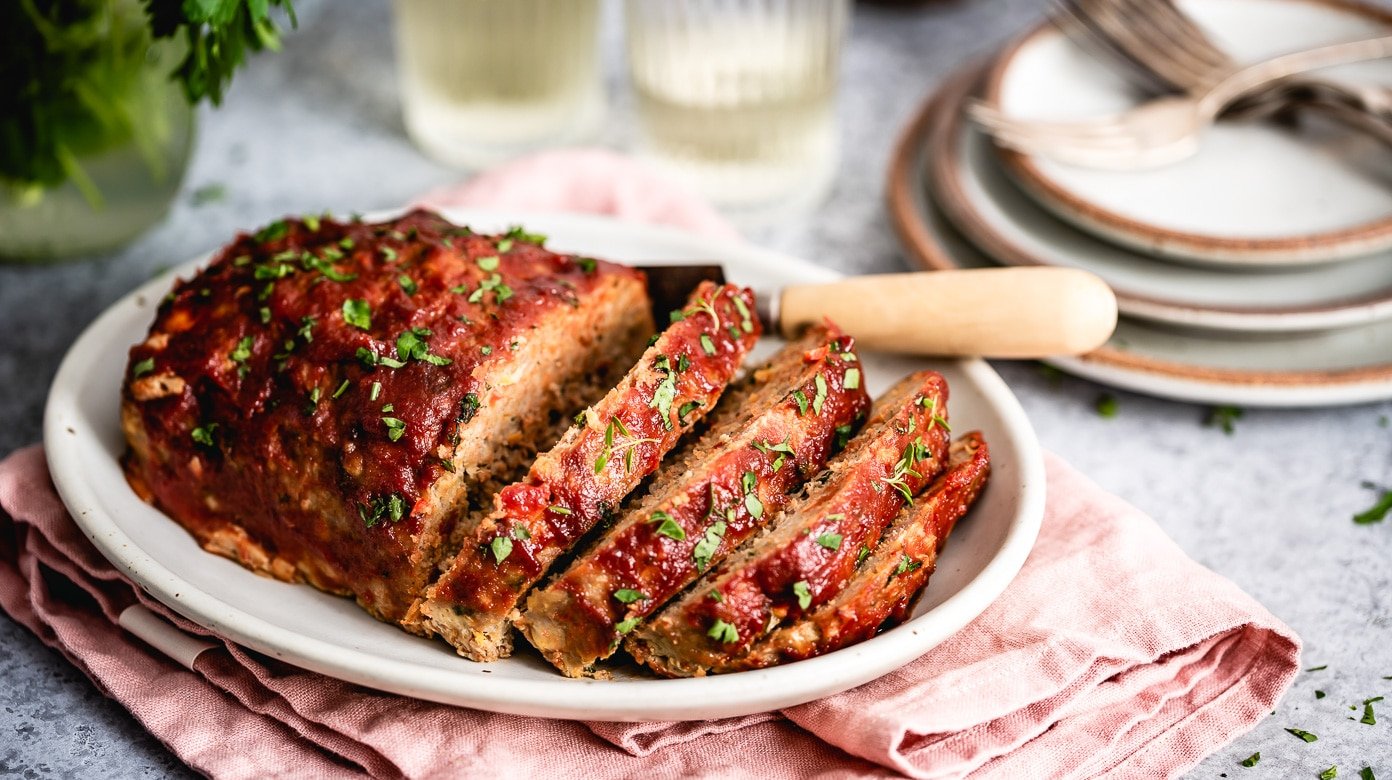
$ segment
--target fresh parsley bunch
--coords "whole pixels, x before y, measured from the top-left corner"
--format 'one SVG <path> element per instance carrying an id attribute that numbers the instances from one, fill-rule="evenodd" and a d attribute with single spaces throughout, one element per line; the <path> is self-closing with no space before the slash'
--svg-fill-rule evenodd
<path id="1" fill-rule="evenodd" d="M 3 0 L 0 4 L 0 181 L 23 190 L 38 191 L 72 179 L 93 200 L 100 200 L 77 163 L 79 156 L 130 142 L 147 151 L 166 129 L 156 107 L 165 78 L 178 82 L 191 105 L 205 98 L 219 104 L 235 70 L 244 62 L 247 52 L 279 48 L 279 31 L 271 16 L 273 7 L 282 7 L 292 26 L 296 22 L 290 0 Z M 169 72 L 151 71 L 150 64 L 171 51 L 180 63 Z"/>

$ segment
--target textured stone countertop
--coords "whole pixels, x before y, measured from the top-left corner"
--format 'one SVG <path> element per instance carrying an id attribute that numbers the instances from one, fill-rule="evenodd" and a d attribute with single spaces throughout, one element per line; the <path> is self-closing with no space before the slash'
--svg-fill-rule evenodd
<path id="1" fill-rule="evenodd" d="M 1371 764 L 1380 777 L 1392 777 L 1392 706 L 1374 727 L 1348 720 L 1348 704 L 1392 691 L 1392 521 L 1357 527 L 1350 518 L 1377 498 L 1362 482 L 1392 484 L 1392 429 L 1378 426 L 1392 402 L 1330 410 L 1248 411 L 1231 436 L 1203 425 L 1206 409 L 1118 392 L 1118 415 L 1104 420 L 1093 408 L 1101 388 L 1081 380 L 1049 381 L 1032 363 L 996 365 L 1021 399 L 1043 442 L 1106 487 L 1150 513 L 1193 558 L 1237 582 L 1304 637 L 1306 667 L 1328 665 L 1323 671 L 1302 673 L 1274 716 L 1197 767 L 1193 777 L 1313 777 L 1333 764 L 1344 778 Z M 258 57 L 240 76 L 221 110 L 203 113 L 196 154 L 177 205 L 164 222 L 123 252 L 74 265 L 0 270 L 0 456 L 39 439 L 43 399 L 63 351 L 98 312 L 157 270 L 218 246 L 233 233 L 287 213 L 364 211 L 397 205 L 428 188 L 460 178 L 418 153 L 405 138 L 395 97 L 388 3 L 327 3 L 303 0 L 299 28 L 281 54 Z M 958 0 L 913 8 L 859 6 L 844 70 L 842 159 L 834 192 L 814 214 L 753 236 L 756 241 L 851 273 L 901 270 L 906 262 L 889 225 L 882 198 L 886 164 L 898 130 L 921 99 L 950 69 L 997 44 L 1041 14 L 1043 0 Z M 0 776 L 183 776 L 191 773 L 119 706 L 105 699 L 77 670 L 7 618 L 0 621 Z M 190 193 L 210 183 L 226 186 L 225 199 L 195 206 Z M 603 141 L 620 148 L 627 142 L 624 121 L 616 121 Z M 1284 727 L 1299 727 L 1320 735 L 1312 745 L 1286 734 Z M 630 108 L 615 79 L 615 115 L 622 120 Z M 1260 766 L 1245 770 L 1237 762 L 1260 750 Z M 612 18 L 606 37 L 618 42 Z"/>

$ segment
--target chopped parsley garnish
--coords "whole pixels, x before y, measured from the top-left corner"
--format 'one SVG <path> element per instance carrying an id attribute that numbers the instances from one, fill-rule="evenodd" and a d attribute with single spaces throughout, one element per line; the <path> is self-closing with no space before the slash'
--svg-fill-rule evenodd
<path id="1" fill-rule="evenodd" d="M 762 517 L 764 510 L 762 503 L 754 492 L 745 496 L 744 505 L 746 509 L 753 518 L 758 519 Z"/>
<path id="2" fill-rule="evenodd" d="M 415 327 L 402 332 L 398 337 L 396 344 L 397 358 L 403 362 L 414 359 L 438 366 L 446 366 L 452 364 L 453 360 L 433 354 L 429 350 L 429 345 L 427 339 L 433 334 L 429 328 Z"/>
<path id="3" fill-rule="evenodd" d="M 703 333 L 700 337 L 700 343 L 705 354 L 709 356 L 713 356 L 717 354 L 717 351 L 713 341 L 709 335 Z"/>
<path id="4" fill-rule="evenodd" d="M 662 416 L 662 421 L 665 429 L 672 430 L 671 409 L 677 392 L 675 372 L 670 369 L 670 362 L 666 356 L 660 356 L 654 365 L 657 369 L 665 372 L 663 378 L 656 387 L 649 408 L 656 408 Z"/>
<path id="5" fill-rule="evenodd" d="M 604 437 L 604 447 L 594 464 L 594 471 L 597 475 L 606 467 L 612 456 L 616 453 L 615 443 L 615 432 L 627 438 L 631 435 L 621 420 L 616 417 L 612 417 L 605 430 Z M 634 448 L 639 444 L 655 442 L 657 439 L 645 438 L 631 438 L 626 441 L 620 441 L 616 451 L 623 453 L 626 470 L 631 473 L 633 469 Z"/>
<path id="6" fill-rule="evenodd" d="M 837 426 L 835 430 L 836 437 L 835 448 L 838 450 L 844 449 L 849 442 L 854 428 L 850 423 L 845 425 Z"/>
<path id="7" fill-rule="evenodd" d="M 373 381 L 370 388 L 369 399 L 371 401 L 376 401 L 380 395 L 382 386 L 380 382 Z"/>
<path id="8" fill-rule="evenodd" d="M 317 232 L 321 227 L 320 218 L 314 215 L 304 215 L 301 219 L 305 227 L 312 232 Z"/>
<path id="9" fill-rule="evenodd" d="M 245 376 L 249 370 L 246 361 L 251 357 L 251 349 L 254 342 L 252 336 L 246 336 L 241 339 L 229 354 L 229 359 L 236 364 L 239 376 Z"/>
<path id="10" fill-rule="evenodd" d="M 687 316 L 685 311 L 680 309 L 676 309 L 669 312 L 669 323 L 673 324 L 684 320 Z"/>
<path id="11" fill-rule="evenodd" d="M 860 385 L 860 371 L 856 367 L 846 370 L 843 381 L 843 386 L 847 389 L 858 389 Z"/>
<path id="12" fill-rule="evenodd" d="M 1321 671 L 1327 669 L 1329 665 L 1325 664 L 1327 665 L 1323 665 L 1307 668 L 1303 671 L 1310 672 Z"/>
<path id="13" fill-rule="evenodd" d="M 271 262 L 273 263 L 259 265 L 254 269 L 253 276 L 255 280 L 261 281 L 282 279 L 295 272 L 294 266 L 284 262 Z"/>
<path id="14" fill-rule="evenodd" d="M 1383 522 L 1392 510 L 1392 490 L 1384 490 L 1377 502 L 1367 510 L 1353 516 L 1353 523 L 1363 525 Z"/>
<path id="15" fill-rule="evenodd" d="M 499 266 L 500 260 L 498 256 L 485 256 L 477 259 L 476 263 L 479 268 L 486 272 L 492 272 L 497 270 Z"/>
<path id="16" fill-rule="evenodd" d="M 1316 700 L 1325 698 L 1326 694 L 1323 690 L 1315 690 L 1314 693 Z"/>
<path id="17" fill-rule="evenodd" d="M 480 348 L 481 354 L 486 356 L 491 355 L 493 351 L 493 347 L 485 345 Z"/>
<path id="18" fill-rule="evenodd" d="M 490 548 L 496 564 L 500 564 L 508 558 L 513 548 L 513 543 L 512 539 L 506 536 L 501 536 L 493 539 L 490 543 Z"/>
<path id="19" fill-rule="evenodd" d="M 548 507 L 548 511 L 556 514 L 565 515 L 571 515 L 574 513 L 569 508 L 559 505 L 552 505 Z"/>
<path id="20" fill-rule="evenodd" d="M 620 602 L 624 604 L 631 604 L 639 600 L 648 598 L 640 591 L 628 588 L 621 588 L 614 592 L 613 597 Z"/>
<path id="21" fill-rule="evenodd" d="M 1318 776 L 1319 780 L 1334 780 L 1337 776 L 1337 765 L 1333 765 L 1321 772 Z"/>
<path id="22" fill-rule="evenodd" d="M 344 250 L 351 250 L 355 247 L 355 243 L 353 239 L 349 237 L 345 237 L 338 242 L 338 246 Z"/>
<path id="23" fill-rule="evenodd" d="M 742 298 L 738 295 L 732 295 L 731 299 L 735 306 L 741 318 L 740 328 L 746 333 L 752 332 L 753 328 L 750 312 Z"/>
<path id="24" fill-rule="evenodd" d="M 724 521 L 717 521 L 708 528 L 702 538 L 693 549 L 693 562 L 698 570 L 704 570 L 717 550 L 728 527 Z"/>
<path id="25" fill-rule="evenodd" d="M 1260 760 L 1261 756 L 1260 752 L 1257 752 L 1240 762 L 1240 765 L 1244 767 L 1254 767 Z"/>
<path id="26" fill-rule="evenodd" d="M 322 392 L 320 388 L 316 386 L 309 392 L 309 406 L 306 412 L 312 412 L 313 409 L 317 407 L 322 396 Z"/>
<path id="27" fill-rule="evenodd" d="M 618 633 L 622 635 L 629 633 L 636 627 L 640 620 L 638 617 L 631 617 L 620 622 L 615 625 L 615 628 Z"/>
<path id="28" fill-rule="evenodd" d="M 674 519 L 667 513 L 661 510 L 653 512 L 647 523 L 659 523 L 655 533 L 679 541 L 686 540 L 686 533 L 680 524 L 676 523 Z"/>
<path id="29" fill-rule="evenodd" d="M 1288 728 L 1284 730 L 1307 743 L 1317 742 L 1318 738 L 1315 734 L 1300 729 Z"/>
<path id="30" fill-rule="evenodd" d="M 357 278 L 356 274 L 341 272 L 332 266 L 330 260 L 342 259 L 341 253 L 331 247 L 325 250 L 325 258 L 318 257 L 307 251 L 300 255 L 300 261 L 303 267 L 307 270 L 317 271 L 326 278 L 332 281 L 339 282 L 351 281 Z"/>
<path id="31" fill-rule="evenodd" d="M 926 452 L 920 436 L 907 446 L 901 459 L 896 463 L 892 474 L 888 477 L 883 478 L 883 482 L 897 490 L 907 503 L 913 505 L 913 492 L 909 489 L 908 476 L 918 478 L 922 476 L 911 467 L 926 456 Z"/>
<path id="32" fill-rule="evenodd" d="M 521 540 L 531 540 L 531 534 L 528 528 L 522 525 L 513 525 L 510 530 L 509 535 L 512 539 Z"/>
<path id="33" fill-rule="evenodd" d="M 702 406 L 701 402 L 695 400 L 684 403 L 678 410 L 678 418 L 680 422 L 685 423 L 685 419 L 688 414 Z"/>
<path id="34" fill-rule="evenodd" d="M 894 572 L 895 576 L 914 571 L 922 567 L 922 562 L 914 560 L 907 555 L 901 553 L 901 558 Z"/>
<path id="35" fill-rule="evenodd" d="M 288 232 L 288 224 L 283 220 L 277 220 L 267 225 L 257 232 L 254 237 L 257 242 L 263 243 L 280 239 L 286 236 Z"/>
<path id="36" fill-rule="evenodd" d="M 418 284 L 408 275 L 403 273 L 398 276 L 397 280 L 399 285 L 408 296 L 413 296 L 418 290 Z"/>
<path id="37" fill-rule="evenodd" d="M 819 545 L 829 550 L 839 550 L 842 543 L 843 537 L 841 534 L 831 533 L 825 533 L 818 536 L 815 541 Z"/>
<path id="38" fill-rule="evenodd" d="M 816 391 L 812 404 L 813 413 L 820 415 L 828 393 L 828 388 L 825 379 L 821 373 L 817 373 L 814 382 Z"/>
<path id="39" fill-rule="evenodd" d="M 219 426 L 219 423 L 212 423 L 205 426 L 195 427 L 191 433 L 191 437 L 194 442 L 210 447 L 215 446 L 214 438 L 214 434 Z"/>
<path id="40" fill-rule="evenodd" d="M 371 326 L 371 308 L 366 300 L 356 299 L 346 299 L 342 305 L 342 315 L 346 323 L 363 330 L 369 330 Z"/>
<path id="41" fill-rule="evenodd" d="M 1359 776 L 1360 780 L 1376 780 L 1373 771 L 1370 767 L 1366 766 L 1359 771 Z"/>
<path id="42" fill-rule="evenodd" d="M 757 483 L 757 475 L 752 471 L 745 471 L 741 478 L 741 485 L 745 493 L 752 493 Z"/>
<path id="43" fill-rule="evenodd" d="M 513 239 L 507 238 L 498 241 L 496 245 L 497 250 L 501 253 L 505 253 L 511 250 L 514 243 Z"/>
<path id="44" fill-rule="evenodd" d="M 1099 395 L 1095 402 L 1095 408 L 1098 415 L 1105 419 L 1111 419 L 1117 416 L 1119 409 L 1119 403 L 1115 396 L 1109 393 L 1104 393 Z"/>
<path id="45" fill-rule="evenodd" d="M 373 527 L 385 518 L 393 522 L 399 521 L 405 514 L 405 501 L 398 493 L 382 496 L 374 496 L 366 506 L 360 504 L 358 508 L 360 516 L 367 527 Z"/>
<path id="46" fill-rule="evenodd" d="M 862 545 L 857 555 L 856 564 L 858 567 L 871 553 L 871 549 L 863 545 Z"/>
<path id="47" fill-rule="evenodd" d="M 394 411 L 394 403 L 387 403 L 381 407 L 381 412 L 390 412 Z"/>
<path id="48" fill-rule="evenodd" d="M 588 274 L 593 273 L 597 267 L 597 261 L 591 258 L 585 257 L 576 257 L 574 261 L 577 266 L 585 273 Z"/>
<path id="49" fill-rule="evenodd" d="M 795 456 L 795 452 L 787 442 L 785 442 L 775 444 L 756 441 L 751 444 L 755 449 L 765 454 L 776 453 L 776 456 L 772 464 L 772 468 L 776 472 L 780 471 L 785 462 L 785 457 L 790 455 Z"/>
<path id="50" fill-rule="evenodd" d="M 810 605 L 812 598 L 808 585 L 806 581 L 798 581 L 792 585 L 792 591 L 797 598 L 799 607 L 805 611 Z"/>
<path id="51" fill-rule="evenodd" d="M 398 254 L 396 250 L 390 247 L 382 246 L 378 248 L 387 263 L 394 263 L 398 258 Z"/>
<path id="52" fill-rule="evenodd" d="M 1376 719 L 1373 707 L 1373 700 L 1369 700 L 1364 703 L 1363 713 L 1359 722 L 1366 725 L 1376 725 Z"/>
<path id="53" fill-rule="evenodd" d="M 132 378 L 138 378 L 153 371 L 155 363 L 154 358 L 145 358 L 135 363 L 132 367 L 131 374 Z"/>
<path id="54" fill-rule="evenodd" d="M 1241 408 L 1234 406 L 1218 406 L 1211 409 L 1205 423 L 1205 427 L 1219 427 L 1225 434 L 1230 435 L 1234 433 L 1236 421 L 1242 417 L 1245 411 Z"/>
<path id="55" fill-rule="evenodd" d="M 459 421 L 462 424 L 471 421 L 481 406 L 480 398 L 474 393 L 470 392 L 465 394 L 461 402 L 461 411 Z"/>
<path id="56" fill-rule="evenodd" d="M 739 638 L 736 626 L 721 619 L 716 619 L 709 630 L 707 632 L 707 636 L 720 642 L 726 644 L 738 642 Z"/>
<path id="57" fill-rule="evenodd" d="M 388 436 L 389 440 L 394 442 L 399 440 L 405 434 L 405 422 L 398 418 L 389 416 L 385 416 L 381 418 L 388 431 Z"/>
<path id="58" fill-rule="evenodd" d="M 806 416 L 809 406 L 809 402 L 805 394 L 800 390 L 795 390 L 792 397 L 798 408 L 800 416 Z"/>
<path id="59" fill-rule="evenodd" d="M 359 347 L 356 351 L 355 355 L 366 366 L 371 368 L 381 364 L 390 368 L 399 368 L 404 367 L 405 363 L 389 356 L 379 356 L 373 351 L 365 347 Z"/>
<path id="60" fill-rule="evenodd" d="M 271 310 L 267 307 L 262 306 L 258 310 L 260 322 L 263 324 L 268 324 L 272 318 Z"/>

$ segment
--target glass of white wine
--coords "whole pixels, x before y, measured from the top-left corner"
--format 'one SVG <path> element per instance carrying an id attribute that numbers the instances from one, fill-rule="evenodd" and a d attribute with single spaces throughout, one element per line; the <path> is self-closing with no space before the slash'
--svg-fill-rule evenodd
<path id="1" fill-rule="evenodd" d="M 540 147 L 586 140 L 598 129 L 605 107 L 598 38 L 601 0 L 395 0 L 396 51 L 400 94 L 406 128 L 413 141 L 430 156 L 464 169 L 483 167 Z"/>
<path id="2" fill-rule="evenodd" d="M 754 226 L 809 207 L 820 201 L 830 188 L 839 156 L 835 109 L 840 53 L 848 24 L 849 0 L 626 0 L 625 17 L 628 64 L 637 107 L 641 152 L 685 180 L 737 221 Z"/>

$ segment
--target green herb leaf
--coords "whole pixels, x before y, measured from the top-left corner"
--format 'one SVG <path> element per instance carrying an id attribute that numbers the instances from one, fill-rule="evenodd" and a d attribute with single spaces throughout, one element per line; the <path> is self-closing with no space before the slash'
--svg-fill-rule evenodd
<path id="1" fill-rule="evenodd" d="M 572 510 L 564 506 L 558 505 L 552 505 L 548 507 L 548 511 L 556 514 L 565 515 L 571 515 L 573 514 Z"/>
<path id="2" fill-rule="evenodd" d="M 1331 766 L 1327 769 L 1321 772 L 1318 776 L 1319 780 L 1334 780 L 1337 776 L 1337 765 Z"/>
<path id="3" fill-rule="evenodd" d="M 153 371 L 155 363 L 154 358 L 146 358 L 137 362 L 132 366 L 131 373 L 131 378 L 138 378 Z"/>
<path id="4" fill-rule="evenodd" d="M 630 633 L 638 624 L 641 618 L 635 617 L 631 617 L 620 622 L 615 625 L 615 629 L 619 634 L 624 635 Z"/>
<path id="5" fill-rule="evenodd" d="M 574 261 L 576 264 L 584 273 L 589 274 L 593 273 L 597 267 L 597 261 L 591 258 L 585 257 L 576 257 Z"/>
<path id="6" fill-rule="evenodd" d="M 659 523 L 655 533 L 679 541 L 686 540 L 686 533 L 682 526 L 676 522 L 667 512 L 660 511 L 654 511 L 647 523 Z"/>
<path id="7" fill-rule="evenodd" d="M 492 272 L 497 270 L 501 261 L 498 256 L 488 256 L 479 258 L 476 262 L 477 266 L 482 270 L 486 272 Z"/>
<path id="8" fill-rule="evenodd" d="M 397 280 L 399 285 L 408 296 L 413 296 L 418 290 L 418 284 L 408 275 L 403 273 L 398 276 Z"/>
<path id="9" fill-rule="evenodd" d="M 792 397 L 798 408 L 799 412 L 799 416 L 806 416 L 809 406 L 809 402 L 805 394 L 800 390 L 795 390 Z"/>
<path id="10" fill-rule="evenodd" d="M 709 356 L 713 356 L 717 354 L 717 351 L 713 341 L 709 335 L 703 333 L 700 337 L 700 343 L 705 354 Z"/>
<path id="11" fill-rule="evenodd" d="M 345 322 L 350 325 L 365 331 L 371 329 L 371 308 L 366 300 L 358 299 L 346 299 L 342 305 L 341 311 Z"/>
<path id="12" fill-rule="evenodd" d="M 816 393 L 812 402 L 812 407 L 814 414 L 820 414 L 828 393 L 828 387 L 824 376 L 819 372 L 815 377 L 814 381 Z"/>
<path id="13" fill-rule="evenodd" d="M 922 562 L 914 560 L 907 555 L 901 553 L 901 558 L 894 572 L 895 576 L 914 571 L 922 567 Z"/>
<path id="14" fill-rule="evenodd" d="M 702 406 L 701 402 L 695 401 L 690 401 L 681 405 L 681 406 L 678 410 L 678 418 L 680 422 L 685 423 L 685 419 L 688 414 Z"/>
<path id="15" fill-rule="evenodd" d="M 1227 436 L 1234 433 L 1236 421 L 1242 417 L 1245 411 L 1241 408 L 1234 406 L 1218 406 L 1211 409 L 1205 423 L 1205 427 L 1219 427 Z"/>
<path id="16" fill-rule="evenodd" d="M 856 368 L 851 368 L 846 371 L 844 376 L 843 385 L 846 389 L 858 389 L 860 385 L 860 371 Z"/>
<path id="17" fill-rule="evenodd" d="M 1323 690 L 1316 690 L 1314 693 L 1316 700 L 1320 699 L 1325 698 L 1326 694 Z"/>
<path id="18" fill-rule="evenodd" d="M 1307 668 L 1303 671 L 1310 672 L 1321 671 L 1327 669 L 1329 665 L 1325 664 L 1327 665 L 1323 665 Z"/>
<path id="19" fill-rule="evenodd" d="M 758 519 L 762 517 L 764 510 L 763 506 L 757 495 L 751 493 L 745 496 L 744 504 L 746 509 L 753 518 Z"/>
<path id="20" fill-rule="evenodd" d="M 1359 776 L 1360 780 L 1376 780 L 1373 770 L 1369 767 L 1366 766 L 1359 771 Z"/>
<path id="21" fill-rule="evenodd" d="M 1116 398 L 1109 393 L 1103 393 L 1096 398 L 1095 407 L 1098 415 L 1106 419 L 1114 418 L 1118 415 L 1119 404 Z"/>
<path id="22" fill-rule="evenodd" d="M 277 220 L 262 228 L 253 236 L 257 242 L 262 243 L 278 240 L 285 237 L 288 233 L 288 225 L 285 220 Z"/>
<path id="23" fill-rule="evenodd" d="M 738 642 L 739 638 L 736 626 L 721 619 L 716 619 L 715 621 L 707 632 L 707 636 L 719 642 L 726 644 Z"/>
<path id="24" fill-rule="evenodd" d="M 794 583 L 792 587 L 792 591 L 797 598 L 799 607 L 805 611 L 810 605 L 812 598 L 807 582 L 803 580 Z"/>
<path id="25" fill-rule="evenodd" d="M 1257 752 L 1240 762 L 1240 765 L 1244 767 L 1253 767 L 1259 762 L 1261 757 L 1260 752 Z"/>
<path id="26" fill-rule="evenodd" d="M 1300 729 L 1288 728 L 1284 730 L 1307 743 L 1311 743 L 1317 741 L 1318 737 L 1314 734 Z"/>
<path id="27" fill-rule="evenodd" d="M 495 563 L 500 564 L 508 558 L 513 548 L 513 543 L 512 539 L 506 536 L 501 536 L 493 539 L 490 544 L 491 553 L 495 559 Z"/>
<path id="28" fill-rule="evenodd" d="M 717 550 L 728 527 L 724 521 L 718 521 L 707 528 L 702 538 L 693 549 L 693 562 L 698 570 L 705 569 Z"/>
<path id="29" fill-rule="evenodd" d="M 871 554 L 871 550 L 867 547 L 862 545 L 857 555 L 856 564 L 858 566 Z"/>
<path id="30" fill-rule="evenodd" d="M 1364 705 L 1363 714 L 1359 722 L 1366 725 L 1376 725 L 1376 719 L 1372 703 L 1367 701 Z"/>
<path id="31" fill-rule="evenodd" d="M 1383 491 L 1379 499 L 1368 509 L 1353 516 L 1353 520 L 1355 524 L 1365 525 L 1382 522 L 1392 510 L 1392 491 Z"/>
<path id="32" fill-rule="evenodd" d="M 617 590 L 613 593 L 613 597 L 620 602 L 624 604 L 631 604 L 639 600 L 648 598 L 640 591 L 628 588 L 622 588 Z"/>
<path id="33" fill-rule="evenodd" d="M 388 439 L 394 442 L 402 438 L 405 432 L 405 422 L 398 418 L 392 417 L 383 417 L 382 421 L 388 430 Z"/>
<path id="34" fill-rule="evenodd" d="M 656 408 L 662 417 L 662 421 L 665 429 L 672 430 L 673 426 L 671 415 L 672 405 L 677 393 L 675 372 L 668 370 L 656 387 L 649 408 Z"/>
<path id="35" fill-rule="evenodd" d="M 214 435 L 216 430 L 220 425 L 216 423 L 212 423 L 205 426 L 195 427 L 191 433 L 191 437 L 194 442 L 209 447 L 215 446 Z"/>
<path id="36" fill-rule="evenodd" d="M 531 535 L 530 531 L 525 525 L 513 525 L 510 530 L 509 535 L 512 539 L 521 540 L 531 540 Z"/>
<path id="37" fill-rule="evenodd" d="M 829 550 L 839 550 L 842 543 L 843 537 L 841 534 L 831 533 L 825 533 L 816 537 L 816 543 L 821 546 Z"/>

